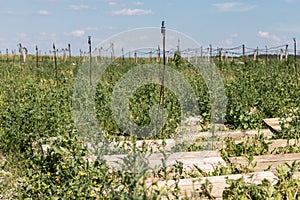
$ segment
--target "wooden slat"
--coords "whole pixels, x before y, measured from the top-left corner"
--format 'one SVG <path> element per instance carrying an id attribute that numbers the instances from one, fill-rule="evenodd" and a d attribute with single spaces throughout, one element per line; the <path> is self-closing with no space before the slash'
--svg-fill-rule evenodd
<path id="1" fill-rule="evenodd" d="M 286 154 L 272 155 L 254 156 L 254 158 L 253 162 L 257 162 L 257 164 L 255 168 L 254 167 L 254 171 L 263 171 L 269 167 L 271 164 L 271 171 L 275 171 L 276 167 L 283 165 L 286 163 L 290 164 L 294 162 L 295 161 L 299 162 L 300 160 L 300 153 L 292 153 L 290 154 Z M 243 166 L 247 164 L 247 159 L 244 157 L 233 157 L 229 159 L 232 164 L 239 165 L 243 165 Z"/>
<path id="2" fill-rule="evenodd" d="M 139 140 L 135 141 L 135 143 L 133 146 L 133 142 L 129 141 L 125 141 L 115 142 L 111 143 L 110 146 L 112 149 L 123 148 L 130 151 L 134 145 L 138 150 L 142 150 L 143 148 L 143 147 L 148 150 L 154 152 L 158 152 L 161 150 L 167 151 L 171 151 L 172 147 L 176 146 L 175 145 L 175 140 L 173 139 L 167 139 L 163 140 L 160 139 L 156 140 Z M 165 145 L 162 144 L 165 143 Z"/>
<path id="3" fill-rule="evenodd" d="M 268 119 L 263 119 L 263 120 L 269 128 L 277 132 L 280 132 L 281 130 L 281 126 L 280 128 L 279 122 L 280 118 L 266 118 Z"/>
<path id="4" fill-rule="evenodd" d="M 198 167 L 204 171 L 208 172 L 212 172 L 213 171 L 215 166 L 219 164 L 226 166 L 226 165 L 225 161 L 221 158 L 219 153 L 216 151 L 203 151 L 199 152 L 178 152 L 168 155 L 166 160 L 165 161 L 166 166 L 170 166 L 175 164 L 177 162 L 175 161 L 182 162 L 184 170 L 188 171 L 192 169 L 194 169 L 194 165 L 198 166 Z M 149 162 L 148 165 L 151 169 L 156 169 L 162 166 L 163 166 L 163 162 L 164 156 L 162 153 L 155 153 L 153 154 L 149 154 L 142 157 L 146 159 L 147 162 Z M 103 157 L 111 168 L 120 168 L 120 167 L 123 162 L 123 159 L 128 155 L 107 155 Z M 138 163 L 143 161 L 137 161 L 137 165 Z"/>
<path id="5" fill-rule="evenodd" d="M 272 142 L 268 145 L 269 149 L 269 152 L 277 152 L 275 151 L 281 147 L 286 147 L 287 145 L 287 141 L 289 140 L 283 139 L 278 139 L 274 140 L 267 140 L 267 142 Z M 294 145 L 296 142 L 296 140 L 294 139 L 290 139 L 289 141 L 289 145 Z"/>
<path id="6" fill-rule="evenodd" d="M 276 150 L 280 148 L 281 147 L 286 147 L 287 145 L 287 140 L 285 139 L 277 139 L 275 140 L 265 140 L 266 143 L 268 143 L 269 152 L 275 154 Z M 217 143 L 216 141 L 214 145 L 216 149 L 219 149 L 226 148 L 226 145 L 224 141 L 218 141 Z M 289 145 L 294 145 L 296 142 L 296 140 L 294 139 L 290 139 L 289 141 Z M 237 144 L 242 142 L 242 140 L 240 139 L 234 141 L 236 145 Z M 205 142 L 202 144 L 207 144 L 207 142 Z M 200 142 L 199 144 L 201 144 Z"/>
<path id="7" fill-rule="evenodd" d="M 182 192 L 181 196 L 192 196 L 193 191 L 196 191 L 196 188 L 200 190 L 201 184 L 205 183 L 206 178 L 209 182 L 211 182 L 213 187 L 212 190 L 212 195 L 217 199 L 222 199 L 222 196 L 224 189 L 229 186 L 226 182 L 227 179 L 236 180 L 241 178 L 244 177 L 246 182 L 249 183 L 255 184 L 259 184 L 265 179 L 269 180 L 273 185 L 277 183 L 278 179 L 272 172 L 268 171 L 264 172 L 259 172 L 247 174 L 226 175 L 222 176 L 206 177 L 200 179 L 200 180 L 196 178 L 184 179 L 180 179 L 178 185 L 180 189 Z M 157 186 L 152 186 L 155 187 L 163 188 L 166 187 L 175 187 L 175 183 L 174 179 L 169 181 L 161 181 L 157 182 Z M 151 183 L 149 183 L 148 186 L 151 186 Z M 170 198 L 172 199 L 172 197 L 170 194 Z"/>
<path id="8" fill-rule="evenodd" d="M 235 140 L 239 140 L 246 137 L 253 137 L 259 134 L 265 134 L 263 135 L 267 138 L 271 138 L 273 135 L 273 133 L 268 129 L 263 129 L 259 130 L 241 130 L 229 131 L 215 132 L 215 137 L 219 139 L 225 139 L 226 137 L 230 137 L 234 139 Z M 192 134 L 186 133 L 179 136 L 176 140 L 177 142 L 184 141 L 191 142 L 191 143 L 195 141 L 199 138 L 208 138 L 208 139 L 212 137 L 212 133 L 210 132 L 199 132 L 195 134 Z"/>

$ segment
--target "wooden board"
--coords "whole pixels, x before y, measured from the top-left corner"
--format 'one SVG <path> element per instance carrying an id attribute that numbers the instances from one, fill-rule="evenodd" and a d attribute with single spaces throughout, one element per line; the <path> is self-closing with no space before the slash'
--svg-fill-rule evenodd
<path id="1" fill-rule="evenodd" d="M 280 123 L 279 125 L 280 118 L 266 118 L 268 119 L 263 119 L 263 120 L 268 127 L 272 130 L 278 132 L 282 131 L 281 130 Z"/>
<path id="2" fill-rule="evenodd" d="M 253 137 L 259 134 L 264 134 L 265 137 L 270 138 L 274 135 L 273 134 L 269 129 L 262 129 L 260 130 L 243 130 L 227 131 L 215 132 L 214 134 L 216 139 L 225 139 L 226 137 L 230 137 L 234 139 L 235 140 L 239 140 L 246 137 Z M 205 138 L 209 139 L 212 137 L 212 133 L 210 132 L 199 132 L 196 134 L 190 134 L 188 133 L 180 135 L 176 140 L 177 142 L 184 141 L 191 142 L 191 143 L 195 141 L 199 138 Z"/>
<path id="3" fill-rule="evenodd" d="M 270 171 L 275 171 L 276 167 L 283 165 L 286 163 L 290 164 L 294 162 L 294 161 L 299 162 L 300 160 L 300 153 L 293 153 L 291 154 L 284 154 L 272 155 L 254 156 L 254 161 L 252 162 L 257 162 L 257 164 L 255 168 L 254 167 L 254 171 L 263 171 L 269 167 L 271 165 Z M 246 165 L 247 163 L 247 159 L 244 157 L 233 157 L 229 159 L 232 164 L 239 165 Z"/>
<path id="4" fill-rule="evenodd" d="M 136 165 L 141 165 L 144 161 L 148 162 L 148 166 L 149 166 L 151 171 L 159 168 L 163 166 L 163 159 L 165 159 L 166 166 L 170 166 L 176 164 L 176 161 L 183 163 L 183 169 L 187 171 L 194 169 L 194 165 L 198 166 L 201 169 L 206 172 L 210 172 L 214 171 L 214 167 L 220 164 L 226 166 L 225 162 L 217 151 L 203 151 L 199 152 L 179 152 L 173 153 L 169 155 L 165 158 L 164 154 L 160 153 L 147 154 L 142 156 L 142 159 L 138 159 L 139 155 L 135 153 L 136 159 Z M 107 163 L 109 167 L 119 169 L 122 165 L 124 160 L 128 155 L 122 154 L 124 155 L 108 155 L 104 156 L 104 159 Z M 133 164 L 135 163 L 130 163 Z"/>
<path id="5" fill-rule="evenodd" d="M 211 182 L 213 187 L 212 190 L 212 195 L 217 199 L 222 199 L 222 195 L 224 190 L 228 185 L 225 180 L 229 179 L 236 180 L 241 178 L 244 177 L 246 182 L 249 183 L 255 184 L 259 184 L 265 179 L 269 180 L 273 185 L 277 183 L 278 179 L 272 172 L 268 171 L 264 172 L 259 172 L 247 174 L 223 175 L 225 176 L 204 177 L 200 179 L 200 180 L 196 178 L 184 179 L 180 179 L 178 185 L 182 192 L 181 197 L 187 196 L 191 197 L 193 195 L 193 191 L 199 190 L 201 186 L 201 184 L 205 183 L 206 179 Z M 157 186 L 152 186 L 153 187 L 163 188 L 168 186 L 174 188 L 175 184 L 175 180 L 171 180 L 169 181 L 161 181 L 157 182 Z M 151 186 L 151 182 L 147 185 Z M 199 196 L 198 198 L 194 196 L 194 198 L 199 199 Z M 172 199 L 172 197 L 170 194 L 170 199 Z"/>
<path id="6" fill-rule="evenodd" d="M 139 140 L 135 141 L 135 144 L 133 145 L 133 142 L 129 141 L 123 141 L 111 143 L 110 146 L 112 149 L 123 148 L 127 150 L 131 151 L 133 146 L 135 146 L 139 150 L 147 149 L 152 152 L 158 152 L 162 150 L 167 151 L 171 151 L 172 147 L 174 147 L 176 142 L 175 141 L 174 139 L 167 139 L 163 140 L 159 139 L 161 140 Z"/>

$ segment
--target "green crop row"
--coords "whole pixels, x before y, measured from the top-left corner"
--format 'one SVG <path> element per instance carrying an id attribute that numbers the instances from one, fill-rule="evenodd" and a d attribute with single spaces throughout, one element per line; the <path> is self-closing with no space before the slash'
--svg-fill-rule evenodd
<path id="1" fill-rule="evenodd" d="M 94 164 L 90 164 L 83 158 L 89 154 L 83 143 L 83 139 L 75 126 L 72 114 L 72 99 L 74 79 L 81 64 L 79 58 L 73 58 L 74 64 L 61 62 L 56 70 L 51 61 L 45 60 L 36 68 L 34 62 L 23 65 L 12 63 L 0 63 L 0 163 L 1 169 L 11 175 L 0 177 L 0 194 L 20 199 L 156 199 L 171 193 L 178 197 L 179 191 L 167 189 L 155 189 L 149 193 L 145 182 L 149 175 L 146 166 L 130 166 L 130 159 L 128 163 L 128 171 L 111 171 L 101 158 Z M 216 64 L 222 76 L 227 98 L 226 119 L 225 123 L 229 128 L 238 129 L 257 129 L 263 126 L 262 119 L 266 117 L 293 117 L 290 127 L 284 128 L 282 133 L 277 135 L 278 138 L 299 138 L 299 117 L 300 90 L 296 83 L 293 66 L 283 62 L 271 61 L 267 64 L 249 61 L 243 64 L 233 62 Z M 123 76 L 137 65 L 132 62 L 115 60 L 104 73 L 97 86 L 95 98 L 96 115 L 100 126 L 108 140 L 118 138 L 123 139 L 128 135 L 118 127 L 114 118 L 111 106 L 111 100 L 115 86 Z M 206 130 L 210 124 L 211 109 L 209 93 L 205 82 L 201 74 L 185 61 L 177 57 L 174 62 L 169 62 L 168 66 L 182 74 L 191 86 L 196 95 L 202 127 Z M 130 96 L 129 105 L 131 113 L 130 119 L 142 127 L 150 123 L 150 117 L 149 110 L 153 105 L 161 103 L 161 85 L 150 83 L 139 88 Z M 165 110 L 168 114 L 164 128 L 164 132 L 156 132 L 155 138 L 168 138 L 176 136 L 176 129 L 183 118 L 181 114 L 181 106 L 174 92 L 166 87 L 165 92 Z M 237 146 L 231 145 L 227 152 L 232 155 L 260 153 L 265 152 L 265 144 L 261 143 L 261 151 L 247 146 Z M 175 175 L 171 178 L 168 171 L 161 171 L 157 176 L 178 181 L 181 177 L 180 164 L 177 165 Z M 52 143 L 51 148 L 44 154 L 41 149 L 43 143 Z M 181 83 L 175 80 L 179 87 L 185 87 Z M 140 59 L 144 64 L 148 61 Z M 136 173 L 135 169 L 140 171 Z"/>

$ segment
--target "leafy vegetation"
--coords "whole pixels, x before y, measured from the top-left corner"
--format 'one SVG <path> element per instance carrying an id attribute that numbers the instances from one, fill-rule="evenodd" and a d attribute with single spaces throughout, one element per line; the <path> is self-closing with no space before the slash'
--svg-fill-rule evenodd
<path id="1" fill-rule="evenodd" d="M 124 157 L 124 162 L 127 167 L 125 171 L 110 170 L 100 154 L 95 162 L 88 162 L 89 152 L 75 126 L 72 116 L 72 97 L 74 78 L 81 63 L 79 58 L 73 57 L 74 64 L 60 61 L 56 72 L 51 61 L 45 58 L 37 69 L 34 64 L 35 58 L 29 56 L 29 62 L 21 66 L 17 63 L 0 63 L 0 170 L 0 198 L 31 199 L 159 199 L 172 194 L 176 197 L 180 196 L 179 186 L 172 190 L 169 186 L 163 187 L 150 187 L 147 182 L 148 178 L 172 180 L 177 184 L 180 178 L 208 176 L 199 170 L 196 174 L 185 174 L 182 167 L 182 163 L 176 163 L 171 169 L 164 167 L 159 172 L 149 173 L 147 165 L 133 166 L 132 157 Z M 282 124 L 283 131 L 275 137 L 299 140 L 299 103 L 300 90 L 293 77 L 293 67 L 283 62 L 271 61 L 268 65 L 248 60 L 245 65 L 234 62 L 224 63 L 218 63 L 224 83 L 227 97 L 226 125 L 230 128 L 237 129 L 258 129 L 263 126 L 262 119 L 266 117 L 281 117 L 284 123 L 289 116 L 293 120 Z M 95 100 L 98 120 L 102 130 L 104 130 L 108 141 L 129 139 L 119 128 L 114 120 L 110 106 L 110 99 L 115 85 L 122 76 L 136 65 L 131 62 L 121 62 L 117 60 L 105 72 L 98 85 Z M 277 184 L 273 186 L 266 182 L 256 186 L 250 185 L 241 180 L 235 181 L 229 181 L 230 186 L 224 193 L 224 198 L 239 197 L 243 194 L 245 199 L 258 199 L 264 196 L 270 199 L 299 199 L 299 180 L 291 178 L 294 171 L 299 171 L 299 166 L 295 162 L 287 173 L 282 167 L 277 169 L 279 180 Z M 203 79 L 196 70 L 178 55 L 174 60 L 167 65 L 180 72 L 188 81 L 194 90 L 199 104 L 201 119 L 201 126 L 209 127 L 211 108 L 207 88 Z M 153 104 L 160 103 L 160 86 L 156 84 L 148 84 L 138 89 L 132 96 L 130 100 L 131 117 L 138 125 L 147 125 L 150 119 L 149 110 Z M 268 150 L 268 144 L 262 135 L 237 144 L 230 139 L 225 140 L 226 148 L 222 150 L 223 158 L 233 156 L 247 156 L 250 164 L 252 156 L 266 154 Z M 165 89 L 165 107 L 168 113 L 168 117 L 165 126 L 165 132 L 156 133 L 155 138 L 168 138 L 176 136 L 176 129 L 181 122 L 180 104 L 171 90 Z M 218 168 L 210 175 L 217 175 L 248 172 L 252 170 L 248 167 L 234 172 L 234 166 L 230 169 Z M 190 146 L 181 148 L 187 151 L 202 150 L 206 148 L 195 143 Z M 297 143 L 292 150 L 285 152 L 297 152 Z M 50 148 L 44 149 L 43 144 L 50 144 Z M 208 182 L 206 189 L 207 193 L 211 190 Z M 140 62 L 148 62 L 142 58 Z M 156 184 L 155 180 L 152 185 Z"/>

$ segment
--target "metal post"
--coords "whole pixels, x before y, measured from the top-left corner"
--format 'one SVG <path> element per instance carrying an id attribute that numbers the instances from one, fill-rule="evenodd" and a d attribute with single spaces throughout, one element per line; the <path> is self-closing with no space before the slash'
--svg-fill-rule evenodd
<path id="1" fill-rule="evenodd" d="M 212 45 L 210 43 L 209 48 L 209 58 L 210 56 L 209 60 L 211 63 L 212 59 Z"/>
<path id="2" fill-rule="evenodd" d="M 265 46 L 266 50 L 266 66 L 268 62 L 268 48 L 269 47 Z"/>
<path id="3" fill-rule="evenodd" d="M 38 47 L 36 45 L 36 68 L 38 68 Z"/>
<path id="4" fill-rule="evenodd" d="M 296 40 L 297 39 L 293 38 L 294 44 L 294 65 L 296 77 L 296 83 L 298 87 L 298 76 L 297 63 L 297 59 L 296 44 Z"/>
<path id="5" fill-rule="evenodd" d="M 8 49 L 6 49 L 6 55 L 7 59 L 6 62 L 8 63 L 9 62 L 9 58 Z"/>
<path id="6" fill-rule="evenodd" d="M 92 62 L 91 47 L 91 36 L 88 36 L 89 51 L 89 69 L 90 81 L 90 85 L 92 85 L 92 73 L 91 66 Z"/>
<path id="7" fill-rule="evenodd" d="M 286 44 L 285 55 L 285 61 L 288 62 L 288 44 Z"/>
<path id="8" fill-rule="evenodd" d="M 57 63 L 56 52 L 56 48 L 54 43 L 53 44 L 54 59 L 55 71 L 56 82 L 57 86 L 58 84 L 58 80 L 57 67 Z"/>
<path id="9" fill-rule="evenodd" d="M 166 54 L 165 44 L 166 28 L 164 25 L 164 21 L 162 21 L 161 32 L 161 33 L 163 36 L 163 71 L 162 78 L 161 93 L 162 109 L 162 136 L 164 133 L 164 81 L 165 71 L 166 59 L 165 52 Z"/>
<path id="10" fill-rule="evenodd" d="M 69 62 L 71 63 L 72 62 L 71 57 L 71 46 L 69 42 L 68 46 L 69 58 Z"/>

